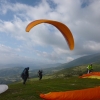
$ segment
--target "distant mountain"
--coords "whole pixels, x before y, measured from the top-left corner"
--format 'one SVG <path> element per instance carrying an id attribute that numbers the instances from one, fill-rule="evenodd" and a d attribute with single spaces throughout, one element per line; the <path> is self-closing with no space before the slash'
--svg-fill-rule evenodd
<path id="1" fill-rule="evenodd" d="M 13 77 L 15 75 L 20 75 L 22 71 L 24 68 L 22 67 L 15 67 L 11 68 L 5 68 L 0 70 L 0 77 Z"/>
<path id="2" fill-rule="evenodd" d="M 19 64 L 15 63 L 11 63 L 9 64 L 0 64 L 0 69 L 2 69 L 6 68 L 4 69 L 8 68 L 21 67 L 25 68 L 26 67 L 30 67 L 32 69 L 41 67 L 37 64 L 38 65 L 30 63 L 25 64 L 27 63 Z"/>
<path id="3" fill-rule="evenodd" d="M 16 67 L 15 68 L 21 67 L 25 68 L 26 67 L 30 67 L 31 70 L 43 68 L 47 68 L 54 67 L 61 65 L 61 63 L 52 63 L 54 64 L 50 63 L 51 64 L 39 63 L 35 64 L 34 62 L 34 64 L 30 63 L 25 64 L 27 63 L 19 64 L 15 64 L 17 63 L 13 64 L 12 63 L 10 64 L 0 64 L 0 70 L 3 69 L 12 68 Z"/>
<path id="4" fill-rule="evenodd" d="M 61 64 L 62 63 L 54 64 L 50 64 L 49 66 L 49 64 L 42 67 L 43 70 L 45 74 L 52 74 L 58 71 L 63 70 L 67 68 L 80 66 L 85 65 L 92 63 L 100 63 L 100 53 L 96 53 L 98 54 L 87 55 L 87 56 L 80 57 L 74 60 L 67 63 Z"/>
<path id="5" fill-rule="evenodd" d="M 20 76 L 22 72 L 25 67 L 10 67 L 12 66 L 0 69 L 0 83 L 8 83 L 6 84 L 18 81 L 21 81 L 22 80 Z M 41 68 L 36 67 L 34 68 L 33 68 L 29 66 L 30 68 L 29 73 L 29 77 L 32 78 L 37 77 L 37 73 L 39 69 L 40 71 L 42 68 L 43 72 L 43 75 L 47 74 L 51 74 L 54 70 L 55 67 L 62 64 L 58 63 L 56 64 L 49 64 L 41 65 Z M 51 68 L 46 68 L 46 67 L 50 67 Z"/>
<path id="6" fill-rule="evenodd" d="M 10 76 L 8 77 L 12 76 L 11 77 L 14 75 L 20 75 L 25 67 L 10 67 L 6 68 L 0 69 L 0 77 L 5 77 Z M 49 64 L 41 65 L 41 68 L 34 67 L 36 68 L 32 69 L 34 68 L 30 68 L 29 72 L 33 74 L 31 75 L 36 75 L 38 70 L 42 70 L 40 69 L 45 70 L 47 70 L 45 69 L 50 70 L 52 67 L 54 70 L 55 67 L 61 65 L 60 63 L 55 63 L 57 64 Z M 29 65 L 29 67 L 30 67 L 30 66 Z"/>
<path id="7" fill-rule="evenodd" d="M 60 66 L 57 67 L 67 68 L 77 66 L 79 66 L 92 63 L 98 62 L 99 64 L 100 60 L 100 53 L 96 53 L 98 54 L 89 55 L 78 58 L 70 62 L 63 64 Z"/>
<path id="8" fill-rule="evenodd" d="M 63 75 L 65 76 L 76 75 L 81 75 L 85 73 L 87 73 L 87 68 L 85 68 L 89 65 L 88 64 L 92 63 L 93 65 L 93 71 L 97 71 L 95 72 L 100 71 L 100 53 L 96 53 L 98 54 L 89 55 L 78 58 L 68 63 L 62 64 L 63 65 L 56 67 L 59 68 L 63 68 L 55 73 L 53 74 L 58 77 L 58 76 L 62 75 L 61 76 Z"/>
<path id="9" fill-rule="evenodd" d="M 20 76 L 23 69 L 23 67 L 15 67 L 11 68 L 6 68 L 0 69 L 0 84 L 4 83 L 2 84 L 8 84 L 14 82 L 21 81 L 21 80 Z"/>
<path id="10" fill-rule="evenodd" d="M 47 75 L 47 74 L 49 75 L 61 71 L 61 73 L 64 72 L 66 73 L 66 70 L 69 70 L 66 68 L 72 68 L 80 66 L 84 66 L 85 69 L 87 65 L 88 64 L 92 63 L 95 64 L 97 65 L 95 66 L 99 66 L 100 64 L 100 53 L 96 53 L 98 54 L 89 55 L 78 58 L 70 62 L 63 64 L 59 63 L 53 64 L 47 64 L 43 65 L 45 64 L 41 65 L 40 69 L 39 67 L 35 67 L 34 69 L 30 68 L 29 73 L 30 71 L 30 76 L 31 78 L 36 77 L 37 77 L 37 73 L 39 69 L 41 70 L 42 68 L 43 72 L 43 75 Z M 11 83 L 13 81 L 17 81 L 21 80 L 20 75 L 23 70 L 25 67 L 9 67 L 11 68 L 0 69 L 0 81 L 2 80 L 6 81 L 7 79 L 7 82 L 10 81 L 9 83 Z M 98 67 L 97 67 L 96 71 L 97 70 L 100 68 Z M 73 70 L 69 71 L 67 72 L 73 72 L 71 71 Z"/>
<path id="11" fill-rule="evenodd" d="M 63 69 L 53 74 L 53 75 L 57 77 L 61 76 L 66 77 L 75 76 L 77 76 L 75 75 L 80 76 L 87 73 L 87 68 L 88 64 L 84 64 L 84 65 L 77 66 L 66 68 Z M 98 61 L 93 63 L 93 72 L 100 72 L 100 60 Z"/>

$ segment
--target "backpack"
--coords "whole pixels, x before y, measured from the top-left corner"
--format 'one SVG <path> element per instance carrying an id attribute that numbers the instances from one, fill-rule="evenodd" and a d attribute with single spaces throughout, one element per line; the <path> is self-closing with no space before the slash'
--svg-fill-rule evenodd
<path id="1" fill-rule="evenodd" d="M 22 79 L 26 73 L 26 67 L 21 74 Z"/>

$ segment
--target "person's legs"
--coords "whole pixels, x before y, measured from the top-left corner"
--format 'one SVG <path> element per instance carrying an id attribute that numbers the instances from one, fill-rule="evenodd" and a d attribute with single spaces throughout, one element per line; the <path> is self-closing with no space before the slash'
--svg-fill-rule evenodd
<path id="1" fill-rule="evenodd" d="M 39 81 L 40 79 L 40 74 L 39 76 Z"/>
<path id="2" fill-rule="evenodd" d="M 27 80 L 27 79 L 26 75 L 25 77 L 24 75 L 23 84 L 25 84 Z"/>
<path id="3" fill-rule="evenodd" d="M 88 75 L 90 72 L 88 68 L 88 70 Z"/>
<path id="4" fill-rule="evenodd" d="M 40 81 L 42 79 L 42 75 L 40 75 Z"/>
<path id="5" fill-rule="evenodd" d="M 92 72 L 92 69 L 89 71 Z"/>

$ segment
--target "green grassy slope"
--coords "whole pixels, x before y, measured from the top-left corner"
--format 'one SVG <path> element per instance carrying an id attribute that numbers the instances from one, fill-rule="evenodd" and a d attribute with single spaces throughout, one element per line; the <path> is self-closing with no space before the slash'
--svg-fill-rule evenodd
<path id="1" fill-rule="evenodd" d="M 96 79 L 83 79 L 76 77 L 70 77 L 68 78 L 64 78 L 46 79 L 42 78 L 44 79 L 40 81 L 37 79 L 33 80 L 35 79 L 30 79 L 28 80 L 26 85 L 23 85 L 22 82 L 18 83 L 11 84 L 9 85 L 9 89 L 5 92 L 1 94 L 0 95 L 0 100 L 43 100 L 39 97 L 40 93 L 46 93 L 54 91 L 63 91 L 72 90 L 81 89 L 93 87 L 98 86 L 100 85 L 100 80 Z"/>

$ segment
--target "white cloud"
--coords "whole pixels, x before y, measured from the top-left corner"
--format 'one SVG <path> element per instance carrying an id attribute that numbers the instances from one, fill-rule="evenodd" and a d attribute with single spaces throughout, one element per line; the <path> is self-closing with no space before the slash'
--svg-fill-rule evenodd
<path id="1" fill-rule="evenodd" d="M 67 57 L 67 61 L 65 62 L 69 62 L 73 60 L 75 59 L 71 57 Z"/>
<path id="2" fill-rule="evenodd" d="M 88 4 L 83 7 L 82 6 L 82 2 L 86 2 L 87 3 L 86 1 L 78 0 L 63 0 L 63 2 L 60 0 L 51 0 L 51 2 L 54 2 L 54 6 L 53 4 L 49 5 L 48 0 L 42 0 L 39 4 L 34 6 L 25 4 L 17 3 L 12 3 L 7 1 L 3 1 L 0 5 L 1 12 L 2 16 L 7 16 L 7 14 L 11 13 L 12 19 L 9 20 L 1 18 L 0 21 L 0 32 L 6 34 L 4 33 L 8 34 L 13 38 L 21 42 L 18 50 L 21 51 L 29 50 L 28 52 L 38 55 L 36 58 L 40 57 L 39 62 L 41 58 L 43 63 L 44 61 L 51 62 L 66 62 L 74 59 L 75 57 L 87 54 L 99 52 L 100 50 L 99 46 L 100 38 L 99 40 L 100 34 L 100 28 L 99 30 L 100 22 L 100 15 L 99 11 L 100 5 L 100 0 L 89 1 Z M 28 24 L 29 23 L 34 20 L 36 20 L 37 19 L 51 19 L 60 21 L 67 25 L 70 29 L 74 37 L 75 41 L 75 47 L 74 51 L 70 51 L 68 47 L 68 45 L 65 40 L 61 33 L 55 28 L 53 26 L 45 24 L 41 24 L 35 27 L 29 33 L 25 32 L 25 29 Z M 41 47 L 47 48 L 52 48 L 52 51 L 46 51 L 46 49 L 41 51 Z M 9 49 L 13 49 L 12 45 Z M 6 44 L 5 45 L 5 47 L 9 47 Z M 19 56 L 20 59 L 24 58 L 22 56 L 22 58 Z M 17 50 L 16 54 L 19 54 Z M 40 46 L 39 50 L 37 47 L 39 47 Z M 17 59 L 15 55 L 14 54 L 15 58 Z M 14 47 L 17 48 L 19 47 Z M 24 56 L 25 58 L 25 53 Z"/>

